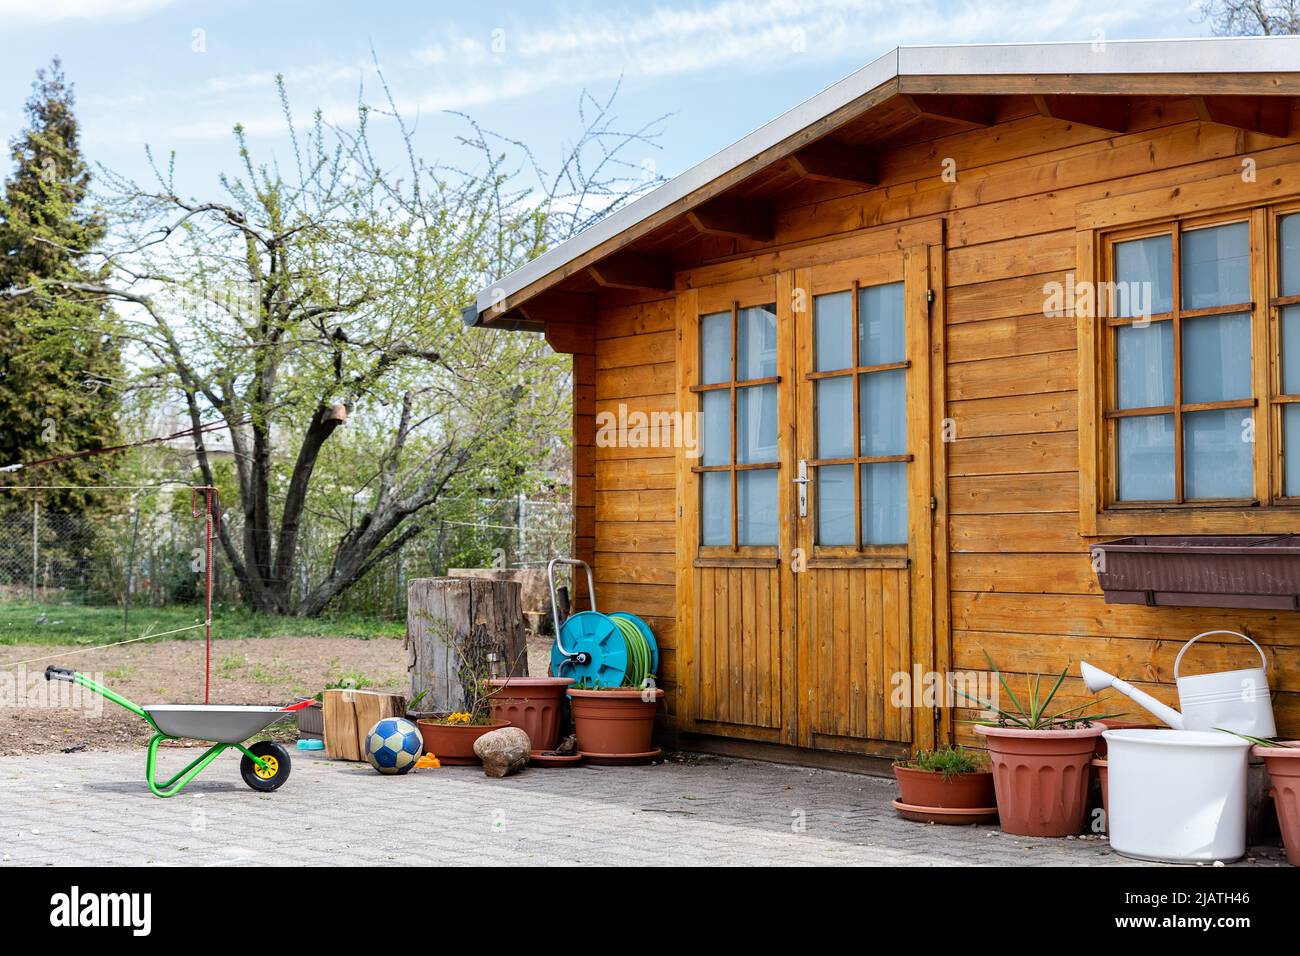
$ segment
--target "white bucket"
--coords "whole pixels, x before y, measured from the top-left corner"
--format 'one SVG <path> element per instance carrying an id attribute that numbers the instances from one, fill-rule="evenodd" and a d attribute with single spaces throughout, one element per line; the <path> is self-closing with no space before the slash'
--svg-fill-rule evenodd
<path id="1" fill-rule="evenodd" d="M 1111 849 L 1127 857 L 1166 862 L 1194 862 L 1238 859 L 1245 854 L 1248 742 L 1228 733 L 1166 730 L 1105 730 L 1108 753 L 1108 825 Z"/>
<path id="2" fill-rule="evenodd" d="M 1178 691 L 1183 730 L 1192 731 L 1222 729 L 1262 738 L 1271 738 L 1277 735 L 1266 672 L 1267 659 L 1258 644 L 1244 634 L 1222 629 L 1200 634 L 1188 641 L 1179 652 L 1174 662 L 1174 675 Z M 1201 638 L 1213 634 L 1233 635 L 1248 641 L 1260 655 L 1261 667 L 1188 676 L 1179 676 L 1179 667 L 1184 654 Z"/>

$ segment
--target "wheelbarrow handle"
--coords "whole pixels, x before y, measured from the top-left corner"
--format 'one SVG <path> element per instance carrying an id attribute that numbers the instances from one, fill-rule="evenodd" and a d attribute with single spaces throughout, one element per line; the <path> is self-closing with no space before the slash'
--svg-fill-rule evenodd
<path id="1" fill-rule="evenodd" d="M 54 665 L 48 665 L 45 671 L 45 677 L 47 681 L 54 680 L 59 680 L 71 682 L 75 679 L 76 673 L 73 669 Z"/>

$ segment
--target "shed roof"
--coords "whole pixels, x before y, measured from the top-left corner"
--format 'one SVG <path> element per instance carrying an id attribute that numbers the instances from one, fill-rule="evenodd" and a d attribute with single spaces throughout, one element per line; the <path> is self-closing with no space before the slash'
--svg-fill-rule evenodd
<path id="1" fill-rule="evenodd" d="M 514 313 L 521 305 L 672 220 L 719 196 L 761 170 L 790 157 L 894 97 L 1009 95 L 1139 95 L 1300 96 L 1300 37 L 1229 38 L 899 47 L 884 55 L 480 291 L 474 304 L 464 310 L 465 324 L 514 329 L 540 329 L 541 323 Z"/>

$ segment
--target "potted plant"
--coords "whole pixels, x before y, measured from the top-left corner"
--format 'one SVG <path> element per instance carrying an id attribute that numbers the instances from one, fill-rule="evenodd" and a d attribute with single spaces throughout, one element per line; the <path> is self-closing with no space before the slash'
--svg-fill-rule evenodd
<path id="1" fill-rule="evenodd" d="M 560 738 L 565 693 L 574 682 L 574 678 L 534 677 L 491 678 L 486 682 L 492 689 L 488 702 L 494 716 L 524 730 L 529 735 L 531 750 L 536 753 L 554 750 Z"/>
<path id="2" fill-rule="evenodd" d="M 954 748 L 945 746 L 933 751 L 917 750 L 911 760 L 894 762 L 893 770 L 901 795 L 892 804 L 903 818 L 920 822 L 950 824 L 966 824 L 991 822 L 997 818 L 993 777 L 984 754 L 968 751 L 960 746 Z"/>
<path id="3" fill-rule="evenodd" d="M 1005 832 L 1017 835 L 1046 837 L 1074 835 L 1082 831 L 1086 819 L 1090 761 L 1094 758 L 1096 739 L 1105 729 L 1098 721 L 1116 714 L 1085 715 L 1081 712 L 1099 701 L 1092 701 L 1059 711 L 1050 711 L 1052 702 L 1063 683 L 1069 667 L 1064 668 L 1045 697 L 1041 693 L 1041 674 L 1028 679 L 1026 705 L 1021 703 L 987 652 L 985 656 L 1009 702 L 1006 709 L 963 693 L 965 697 L 997 718 L 976 725 L 975 732 L 985 738 L 989 751 L 1000 823 Z"/>
<path id="4" fill-rule="evenodd" d="M 648 681 L 646 687 L 607 687 L 585 682 L 570 688 L 569 693 L 571 700 L 579 752 L 590 757 L 607 758 L 645 758 L 654 755 L 652 740 L 658 702 L 665 692 Z"/>
<path id="5" fill-rule="evenodd" d="M 1264 760 L 1271 784 L 1270 790 L 1289 863 L 1294 866 L 1300 866 L 1300 741 L 1280 742 L 1247 737 L 1253 743 L 1252 754 Z"/>

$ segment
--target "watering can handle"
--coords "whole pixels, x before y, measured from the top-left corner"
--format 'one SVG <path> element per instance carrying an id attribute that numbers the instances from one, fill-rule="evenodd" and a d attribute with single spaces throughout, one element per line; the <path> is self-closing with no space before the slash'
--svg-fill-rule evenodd
<path id="1" fill-rule="evenodd" d="M 1249 642 L 1260 655 L 1263 669 L 1267 670 L 1267 659 L 1261 647 L 1251 638 L 1239 632 L 1227 630 L 1211 630 L 1197 635 L 1187 642 L 1177 654 L 1174 664 L 1174 674 L 1175 680 L 1179 680 L 1179 665 L 1183 656 L 1196 641 L 1203 637 L 1216 634 L 1221 634 L 1237 636 Z"/>

